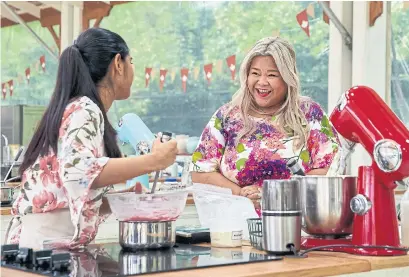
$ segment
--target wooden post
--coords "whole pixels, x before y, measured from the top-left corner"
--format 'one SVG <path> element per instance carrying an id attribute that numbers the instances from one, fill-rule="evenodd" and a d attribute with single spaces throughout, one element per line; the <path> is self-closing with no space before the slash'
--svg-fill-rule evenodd
<path id="1" fill-rule="evenodd" d="M 374 26 L 375 22 L 377 19 L 377 18 L 381 16 L 383 12 L 383 1 L 371 1 L 367 4 L 369 4 L 369 26 Z"/>

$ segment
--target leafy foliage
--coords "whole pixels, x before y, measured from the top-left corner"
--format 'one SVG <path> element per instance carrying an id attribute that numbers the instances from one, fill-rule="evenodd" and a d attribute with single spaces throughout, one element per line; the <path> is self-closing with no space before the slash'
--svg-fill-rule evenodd
<path id="1" fill-rule="evenodd" d="M 233 82 L 225 59 L 235 53 L 237 73 L 241 62 L 249 48 L 259 39 L 270 35 L 275 31 L 280 30 L 280 35 L 290 41 L 295 47 L 303 94 L 310 96 L 327 109 L 328 73 L 328 54 L 329 26 L 321 19 L 322 11 L 317 3 L 314 3 L 316 18 L 310 18 L 310 38 L 302 31 L 295 18 L 296 14 L 308 6 L 311 2 L 280 1 L 276 2 L 186 2 L 169 2 L 132 2 L 115 6 L 108 17 L 102 21 L 101 26 L 118 33 L 127 41 L 134 59 L 135 76 L 130 99 L 123 101 L 116 101 L 109 112 L 110 120 L 116 121 L 126 113 L 137 113 L 154 132 L 167 131 L 192 135 L 199 135 L 214 112 L 222 105 L 230 100 L 232 95 L 240 87 L 237 78 Z M 15 83 L 18 75 L 23 75 L 27 66 L 35 64 L 41 55 L 45 54 L 47 70 L 44 74 L 41 69 L 31 68 L 32 76 L 29 84 L 16 84 L 13 96 L 2 101 L 2 105 L 28 104 L 33 105 L 47 105 L 55 83 L 57 63 L 22 26 L 2 27 L 2 83 L 14 78 Z M 392 23 L 398 56 L 396 61 L 409 63 L 409 10 L 404 11 L 399 2 L 393 4 Z M 409 99 L 409 75 L 399 66 L 393 73 L 400 81 L 404 98 Z M 36 21 L 28 25 L 49 45 L 55 44 L 49 32 Z M 401 98 L 396 97 L 394 86 L 392 86 L 392 106 L 399 116 L 409 117 L 409 111 L 405 111 Z M 189 69 L 186 94 L 182 92 L 180 70 L 183 66 Z M 211 85 L 207 84 L 204 75 L 203 64 L 213 63 L 213 71 Z M 159 68 L 168 69 L 163 91 L 159 90 Z M 145 89 L 145 67 L 153 67 L 153 78 Z M 194 68 L 199 68 L 199 77 L 195 81 Z M 222 71 L 218 73 L 217 62 L 222 63 Z"/>

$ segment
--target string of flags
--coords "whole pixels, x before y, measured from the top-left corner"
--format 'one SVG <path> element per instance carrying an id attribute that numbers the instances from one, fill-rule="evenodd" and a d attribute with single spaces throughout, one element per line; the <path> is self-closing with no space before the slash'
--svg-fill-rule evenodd
<path id="1" fill-rule="evenodd" d="M 191 71 L 187 67 L 179 68 L 173 68 L 169 69 L 161 68 L 159 70 L 159 87 L 161 92 L 163 90 L 167 76 L 171 81 L 173 83 L 179 70 L 180 70 L 181 82 L 183 92 L 186 93 L 187 88 L 187 84 L 190 78 L 198 80 L 200 73 L 200 67 L 195 66 Z M 309 38 L 310 36 L 310 23 L 317 20 L 315 9 L 316 2 L 312 2 L 304 9 L 297 14 L 295 18 L 301 28 Z M 32 77 L 32 73 L 39 72 L 41 67 L 42 71 L 46 72 L 46 60 L 43 54 L 35 63 L 25 69 L 25 76 L 18 74 L 16 82 L 20 84 L 26 82 L 29 84 Z M 213 63 L 207 63 L 203 65 L 204 76 L 207 81 L 208 86 L 210 86 L 213 78 L 213 71 L 219 73 L 223 73 L 223 60 L 218 60 Z M 236 54 L 228 56 L 225 60 L 226 64 L 230 72 L 233 82 L 236 78 Z M 12 79 L 6 82 L 2 82 L 2 95 L 4 100 L 7 95 L 7 86 L 8 88 L 10 97 L 13 96 L 15 81 Z M 157 71 L 154 67 L 145 67 L 145 87 L 148 87 L 150 83 L 154 78 Z M 293 31 L 294 29 L 289 30 L 272 30 L 272 36 L 278 36 L 282 33 Z M 403 9 L 409 9 L 409 1 L 403 1 Z M 329 18 L 323 11 L 323 20 L 329 25 Z M 326 4 L 330 4 L 328 0 Z M 313 18 L 312 22 L 309 18 Z"/>
<path id="2" fill-rule="evenodd" d="M 33 67 L 38 73 L 39 69 L 39 66 L 41 66 L 43 72 L 47 71 L 46 70 L 46 60 L 45 55 L 43 55 L 39 57 L 39 58 L 36 62 L 26 68 L 24 78 L 22 75 L 18 74 L 17 79 L 17 83 L 20 84 L 27 82 L 28 85 L 32 76 L 32 72 L 31 68 Z M 12 79 L 6 82 L 2 82 L 2 96 L 3 100 L 6 99 L 7 95 L 7 86 L 9 91 L 9 96 L 11 97 L 13 96 L 15 81 Z"/>
<path id="3" fill-rule="evenodd" d="M 310 37 L 310 22 L 308 17 L 316 18 L 315 13 L 315 1 L 314 3 L 310 3 L 307 7 L 296 15 L 296 19 L 302 30 Z M 236 77 L 236 55 L 231 55 L 225 59 L 229 70 L 231 74 L 231 79 L 234 81 Z M 207 82 L 210 87 L 213 75 L 213 63 L 208 63 L 203 65 L 204 76 Z M 186 93 L 187 83 L 189 79 L 189 68 L 181 68 L 180 71 L 182 89 L 184 93 Z M 153 81 L 156 70 L 152 67 L 145 67 L 145 87 L 147 88 L 152 80 Z M 168 70 L 163 68 L 159 69 L 159 78 L 160 82 L 159 85 L 160 91 L 162 91 L 165 83 L 166 77 Z M 215 71 L 222 74 L 223 66 L 223 61 L 218 59 L 215 63 Z M 193 76 L 194 80 L 197 80 L 200 73 L 200 67 L 193 67 Z M 176 75 L 177 69 L 173 68 L 169 70 L 170 72 L 170 77 L 172 83 Z M 272 30 L 272 36 L 280 36 L 280 30 Z M 284 32 L 288 30 L 282 31 Z M 325 19 L 325 12 L 324 17 Z"/>

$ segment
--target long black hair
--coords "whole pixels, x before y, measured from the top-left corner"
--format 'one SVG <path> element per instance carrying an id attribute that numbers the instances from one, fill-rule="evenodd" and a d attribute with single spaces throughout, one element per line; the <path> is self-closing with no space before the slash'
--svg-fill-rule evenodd
<path id="1" fill-rule="evenodd" d="M 54 91 L 49 104 L 29 144 L 25 154 L 24 159 L 20 167 L 21 174 L 34 163 L 37 158 L 48 154 L 51 147 L 56 155 L 60 127 L 65 109 L 71 100 L 78 97 L 85 96 L 92 100 L 100 109 L 103 115 L 104 121 L 104 145 L 106 153 L 108 157 L 120 157 L 121 153 L 117 144 L 116 137 L 116 131 L 110 123 L 107 117 L 106 112 L 97 89 L 97 85 L 106 75 L 109 67 L 114 57 L 119 53 L 123 61 L 129 54 L 129 49 L 124 40 L 117 34 L 105 29 L 99 28 L 92 28 L 82 32 L 72 46 L 65 49 L 60 56 L 56 83 Z"/>

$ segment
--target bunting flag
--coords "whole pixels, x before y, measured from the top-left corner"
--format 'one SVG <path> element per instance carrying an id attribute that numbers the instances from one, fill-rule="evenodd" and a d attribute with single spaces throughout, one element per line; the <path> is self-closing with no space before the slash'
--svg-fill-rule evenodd
<path id="1" fill-rule="evenodd" d="M 236 56 L 234 55 L 227 57 L 226 59 L 228 67 L 231 73 L 231 77 L 233 81 L 235 79 L 236 65 Z"/>
<path id="2" fill-rule="evenodd" d="M 13 94 L 14 87 L 13 84 L 13 80 L 9 80 L 8 83 L 10 94 L 11 97 Z"/>
<path id="3" fill-rule="evenodd" d="M 315 18 L 315 14 L 314 3 L 310 3 L 307 8 L 307 13 L 310 17 Z"/>
<path id="4" fill-rule="evenodd" d="M 301 12 L 297 14 L 296 18 L 298 23 L 307 35 L 309 37 L 310 37 L 309 28 L 309 24 L 308 17 L 306 9 Z"/>
<path id="5" fill-rule="evenodd" d="M 2 83 L 2 91 L 3 99 L 7 98 L 6 97 L 6 92 L 7 94 L 6 87 L 6 83 Z"/>
<path id="6" fill-rule="evenodd" d="M 181 71 L 181 76 L 182 84 L 183 92 L 187 93 L 186 92 L 186 87 L 188 78 L 188 74 L 189 70 L 186 68 L 182 68 Z"/>
<path id="7" fill-rule="evenodd" d="M 330 21 L 328 16 L 325 12 L 324 10 L 323 12 L 323 19 L 325 23 L 330 24 Z M 330 1 L 324 1 L 324 4 L 325 2 L 328 6 L 329 8 L 330 6 Z"/>
<path id="8" fill-rule="evenodd" d="M 149 83 L 149 81 L 151 77 L 152 68 L 145 68 L 145 82 L 146 86 L 144 87 L 147 87 Z"/>
<path id="9" fill-rule="evenodd" d="M 30 79 L 30 67 L 28 67 L 25 71 L 25 72 L 27 83 L 29 83 Z"/>
<path id="10" fill-rule="evenodd" d="M 45 72 L 46 68 L 45 57 L 43 54 L 40 58 L 40 64 L 44 72 Z"/>
<path id="11" fill-rule="evenodd" d="M 205 67 L 204 68 L 205 76 L 208 82 L 208 85 L 210 85 L 211 81 L 212 74 L 212 70 L 213 64 L 207 64 L 203 66 Z"/>
<path id="12" fill-rule="evenodd" d="M 175 81 L 176 76 L 180 69 L 182 84 L 182 89 L 186 94 L 189 70 L 194 80 L 198 80 L 202 69 L 200 65 L 189 69 L 187 68 L 175 67 L 167 69 L 159 69 L 159 67 L 145 67 L 145 87 L 148 87 L 150 82 L 154 81 L 156 75 L 159 77 L 159 83 L 160 91 L 163 91 L 167 73 L 169 73 L 171 82 Z M 11 80 L 2 84 L 3 99 L 7 96 L 6 89 L 7 84 L 10 89 L 10 96 L 12 96 L 14 91 L 14 84 L 18 85 L 26 82 L 30 84 L 31 79 L 36 77 L 39 71 L 41 72 L 40 65 L 44 73 L 46 70 L 46 60 L 45 55 L 41 55 L 39 59 L 38 58 L 30 65 L 25 70 L 25 75 L 21 73 L 16 76 Z M 309 4 L 305 9 L 296 15 L 296 20 L 305 33 L 310 37 L 310 26 L 309 17 L 314 18 L 316 17 L 315 8 L 315 2 Z M 213 76 L 213 69 L 216 73 L 225 74 L 228 72 L 224 69 L 223 58 L 203 65 L 204 76 L 210 86 Z M 225 59 L 229 70 L 231 74 L 231 79 L 236 80 L 236 55 L 231 55 Z M 377 17 L 382 13 L 381 8 L 382 2 L 378 1 L 371 1 L 371 13 L 376 13 Z M 280 30 L 272 30 L 270 34 L 274 37 L 280 36 Z M 409 8 L 409 1 L 403 1 L 403 5 L 404 9 Z M 325 20 L 329 25 L 329 19 L 325 12 L 323 14 Z M 246 53 L 252 49 L 252 46 L 246 50 Z M 324 2 L 329 6 L 329 1 Z M 281 32 L 288 32 L 286 29 Z M 31 68 L 33 68 L 33 72 L 31 72 Z M 316 21 L 315 19 L 312 23 Z"/>
<path id="13" fill-rule="evenodd" d="M 163 89 L 164 84 L 167 72 L 167 70 L 165 69 L 161 69 L 160 72 L 160 91 L 164 90 Z"/>

